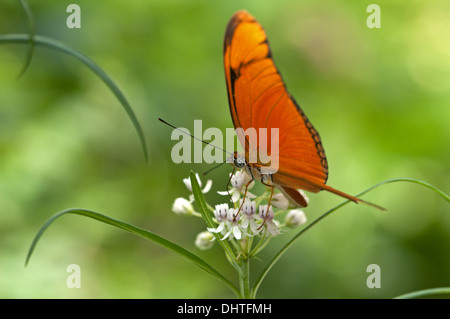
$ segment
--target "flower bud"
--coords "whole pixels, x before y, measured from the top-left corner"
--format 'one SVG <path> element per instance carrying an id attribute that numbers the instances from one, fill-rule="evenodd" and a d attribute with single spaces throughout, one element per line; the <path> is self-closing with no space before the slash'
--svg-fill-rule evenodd
<path id="1" fill-rule="evenodd" d="M 285 218 L 285 223 L 287 227 L 291 228 L 295 228 L 305 223 L 306 223 L 307 219 L 306 216 L 302 210 L 298 209 L 294 209 L 289 211 Z"/>
<path id="2" fill-rule="evenodd" d="M 194 209 L 191 203 L 191 202 L 184 198 L 180 197 L 178 198 L 176 198 L 172 206 L 172 212 L 173 210 L 176 214 L 183 215 L 191 215 L 194 213 Z"/>
<path id="3" fill-rule="evenodd" d="M 203 231 L 197 235 L 195 242 L 196 247 L 202 250 L 206 250 L 210 248 L 214 245 L 214 235 L 208 231 Z"/>

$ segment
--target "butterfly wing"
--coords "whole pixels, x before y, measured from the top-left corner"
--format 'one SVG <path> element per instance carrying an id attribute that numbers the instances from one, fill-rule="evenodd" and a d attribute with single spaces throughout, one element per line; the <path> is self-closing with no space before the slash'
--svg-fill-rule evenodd
<path id="1" fill-rule="evenodd" d="M 358 203 L 364 203 L 384 211 L 382 207 L 362 200 L 326 185 L 328 174 L 328 165 L 320 136 L 294 99 L 288 92 L 279 72 L 274 63 L 265 32 L 256 19 L 247 12 L 243 10 L 234 14 L 227 26 L 224 43 L 224 62 L 230 110 L 234 126 L 246 130 L 250 128 L 268 128 L 267 137 L 263 138 L 259 133 L 256 149 L 278 159 L 277 171 L 272 176 L 273 182 L 299 206 L 306 206 L 306 201 L 296 189 L 303 189 L 311 192 L 328 191 Z M 260 162 L 249 164 L 248 157 L 252 144 L 247 136 L 238 134 L 241 144 L 245 148 L 247 164 L 261 167 Z M 270 133 L 272 128 L 279 128 L 278 136 L 279 140 L 278 151 L 272 150 Z"/>
<path id="2" fill-rule="evenodd" d="M 277 173 L 272 176 L 275 184 L 292 188 L 300 188 L 313 192 L 321 191 L 320 185 L 326 184 L 328 173 L 328 167 L 326 158 L 319 135 L 303 112 L 288 91 L 273 61 L 266 35 L 261 25 L 247 11 L 239 11 L 231 19 L 227 27 L 224 44 L 224 61 L 230 110 L 235 128 L 241 128 L 245 130 L 252 127 L 257 129 L 262 128 L 268 128 L 267 139 L 258 140 L 258 148 L 266 148 L 267 154 L 279 159 Z M 279 128 L 279 138 L 278 153 L 273 153 L 269 142 L 271 137 L 270 133 L 272 128 Z M 249 151 L 249 139 L 241 136 L 240 141 L 248 154 Z"/>

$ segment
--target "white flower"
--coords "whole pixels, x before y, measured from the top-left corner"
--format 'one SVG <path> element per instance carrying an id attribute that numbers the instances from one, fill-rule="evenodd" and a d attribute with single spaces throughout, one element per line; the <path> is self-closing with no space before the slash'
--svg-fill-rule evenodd
<path id="1" fill-rule="evenodd" d="M 231 177 L 230 182 L 232 189 L 231 191 L 219 191 L 218 194 L 223 195 L 230 195 L 231 197 L 231 201 L 234 203 L 238 201 L 240 197 L 240 193 L 245 191 L 245 187 L 250 180 L 252 180 L 252 177 L 248 175 L 245 171 L 246 170 L 242 170 L 238 171 Z M 247 191 L 247 193 L 246 197 L 249 198 L 255 198 L 256 196 Z M 252 183 L 250 183 L 247 189 L 251 189 L 253 187 L 254 183 L 253 181 Z"/>
<path id="2" fill-rule="evenodd" d="M 263 219 L 264 220 L 264 224 L 268 232 L 273 236 L 280 234 L 280 227 L 278 221 L 274 220 L 274 213 L 271 205 L 269 208 L 268 205 L 260 205 L 259 208 L 259 217 Z"/>
<path id="3" fill-rule="evenodd" d="M 242 234 L 243 232 L 240 228 L 239 221 L 240 223 L 240 215 L 238 214 L 236 209 L 232 208 L 230 209 L 227 204 L 221 204 L 215 206 L 214 214 L 219 224 L 217 228 L 207 228 L 208 231 L 212 233 L 221 233 L 223 236 L 222 240 L 227 238 L 231 239 L 235 238 L 239 240 L 242 238 Z"/>
<path id="4" fill-rule="evenodd" d="M 215 237 L 214 236 L 211 232 L 207 231 L 203 231 L 197 235 L 195 242 L 195 244 L 199 249 L 204 250 L 211 248 L 213 246 Z"/>
<path id="5" fill-rule="evenodd" d="M 253 178 L 244 170 L 239 170 L 241 171 L 237 171 L 231 178 L 230 183 L 234 189 L 241 189 Z M 250 189 L 253 185 L 255 183 L 251 183 L 248 188 Z"/>
<path id="6" fill-rule="evenodd" d="M 215 206 L 214 214 L 216 218 L 219 223 L 223 221 L 227 221 L 229 208 L 227 203 L 224 204 L 220 204 Z"/>
<path id="7" fill-rule="evenodd" d="M 191 203 L 192 202 L 187 200 L 187 199 L 180 197 L 178 198 L 176 198 L 172 206 L 172 212 L 173 210 L 176 214 L 183 215 L 191 215 L 195 213 L 194 209 Z"/>
<path id="8" fill-rule="evenodd" d="M 233 237 L 239 240 L 242 238 L 242 232 L 238 224 L 240 219 L 240 215 L 236 213 L 239 212 L 235 209 L 229 209 L 228 214 L 229 230 L 222 239 L 223 240 L 224 240 L 229 237 L 230 241 Z"/>
<path id="9" fill-rule="evenodd" d="M 208 231 L 214 233 L 220 233 L 224 234 L 225 233 L 227 229 L 228 217 L 228 213 L 229 209 L 228 204 L 221 204 L 215 206 L 214 214 L 216 219 L 219 223 L 219 226 L 216 228 L 207 228 Z"/>
<path id="10" fill-rule="evenodd" d="M 249 227 L 250 229 L 250 237 L 252 234 L 256 234 L 259 232 L 258 227 L 256 223 L 255 217 L 256 209 L 256 202 L 245 199 L 245 202 L 243 203 L 241 211 L 242 211 L 243 217 L 241 223 L 241 228 L 245 231 L 247 231 Z"/>
<path id="11" fill-rule="evenodd" d="M 289 211 L 285 218 L 285 222 L 286 226 L 290 228 L 294 228 L 306 223 L 307 219 L 305 214 L 304 213 L 301 209 L 295 209 Z"/>
<path id="12" fill-rule="evenodd" d="M 192 187 L 190 178 L 188 177 L 189 178 L 184 178 L 183 181 L 185 185 L 190 192 L 192 192 Z M 202 193 L 206 193 L 211 189 L 212 185 L 212 181 L 210 180 L 208 180 L 206 184 L 204 190 L 203 188 Z M 195 173 L 200 188 L 202 187 L 202 183 L 198 174 L 197 172 L 196 175 Z"/>

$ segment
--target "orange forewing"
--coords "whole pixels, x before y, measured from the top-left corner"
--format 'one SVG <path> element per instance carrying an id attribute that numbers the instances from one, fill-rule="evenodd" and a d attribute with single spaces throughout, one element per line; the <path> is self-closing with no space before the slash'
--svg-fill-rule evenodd
<path id="1" fill-rule="evenodd" d="M 259 23 L 247 11 L 239 11 L 233 16 L 228 25 L 225 38 L 224 53 L 224 60 L 230 108 L 234 126 L 245 130 L 250 127 L 259 128 L 264 127 L 268 129 L 269 133 L 271 128 L 279 128 L 279 154 L 271 154 L 269 142 L 269 155 L 279 155 L 279 171 L 293 177 L 297 176 L 302 177 L 295 182 L 281 175 L 274 174 L 274 182 L 280 185 L 294 187 L 316 192 L 320 190 L 314 185 L 309 183 L 310 180 L 316 184 L 325 184 L 327 177 L 327 162 L 320 138 L 318 134 L 287 90 L 283 81 L 273 61 L 265 32 Z M 240 141 L 247 150 L 248 142 Z"/>
<path id="2" fill-rule="evenodd" d="M 320 137 L 318 133 L 288 91 L 274 62 L 265 32 L 260 24 L 247 12 L 243 10 L 234 14 L 227 26 L 224 43 L 224 63 L 230 110 L 234 126 L 246 130 L 252 127 L 256 129 L 267 128 L 269 132 L 271 128 L 279 128 L 279 154 L 271 154 L 270 142 L 266 150 L 268 155 L 278 155 L 279 161 L 278 171 L 272 175 L 273 183 L 280 188 L 285 194 L 298 196 L 295 189 L 302 189 L 313 192 L 326 190 L 356 202 L 363 202 L 362 200 L 337 190 L 325 184 L 328 176 L 328 165 Z M 249 142 L 245 137 L 239 136 L 240 141 L 246 152 L 246 160 L 248 160 Z M 306 207 L 304 199 L 294 200 L 300 205 Z M 262 147 L 261 142 L 257 147 Z"/>

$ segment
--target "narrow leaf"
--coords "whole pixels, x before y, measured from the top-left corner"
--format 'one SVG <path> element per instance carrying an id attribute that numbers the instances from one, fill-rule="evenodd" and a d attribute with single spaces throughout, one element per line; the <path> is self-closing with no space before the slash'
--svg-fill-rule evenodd
<path id="1" fill-rule="evenodd" d="M 111 225 L 129 232 L 151 241 L 164 247 L 178 254 L 195 265 L 219 279 L 223 282 L 235 293 L 239 293 L 235 286 L 215 269 L 202 259 L 184 248 L 154 233 L 125 222 L 104 215 L 93 211 L 82 209 L 67 209 L 54 215 L 45 222 L 36 235 L 33 240 L 27 255 L 25 265 L 27 265 L 34 250 L 39 240 L 48 227 L 57 219 L 62 216 L 68 214 L 72 214 L 84 216 Z"/>
<path id="2" fill-rule="evenodd" d="M 20 72 L 17 77 L 17 79 L 20 79 L 25 73 L 29 66 L 30 65 L 34 50 L 34 39 L 35 31 L 34 20 L 32 12 L 27 1 L 25 0 L 18 0 L 27 18 L 28 27 L 29 31 L 29 42 L 26 60 Z"/>
<path id="3" fill-rule="evenodd" d="M 104 70 L 86 55 L 79 51 L 69 47 L 63 43 L 47 37 L 36 35 L 33 38 L 33 43 L 37 45 L 51 48 L 59 51 L 74 57 L 84 64 L 102 80 L 106 84 L 122 105 L 131 121 L 137 133 L 144 153 L 145 159 L 148 163 L 148 153 L 146 145 L 144 133 L 134 112 L 126 98 L 120 89 Z M 26 34 L 9 34 L 0 36 L 0 44 L 5 43 L 13 43 L 26 44 L 30 43 L 30 36 Z"/>
<path id="4" fill-rule="evenodd" d="M 195 173 L 191 170 L 190 177 L 191 185 L 194 197 L 199 209 L 203 219 L 205 222 L 208 228 L 215 228 L 216 226 L 211 216 L 202 192 L 197 180 Z M 217 232 L 212 234 L 215 236 L 217 242 L 221 245 L 225 252 L 227 256 L 229 261 L 232 263 L 235 268 L 239 267 L 236 262 L 236 256 L 233 250 L 227 241 L 222 240 Z"/>

